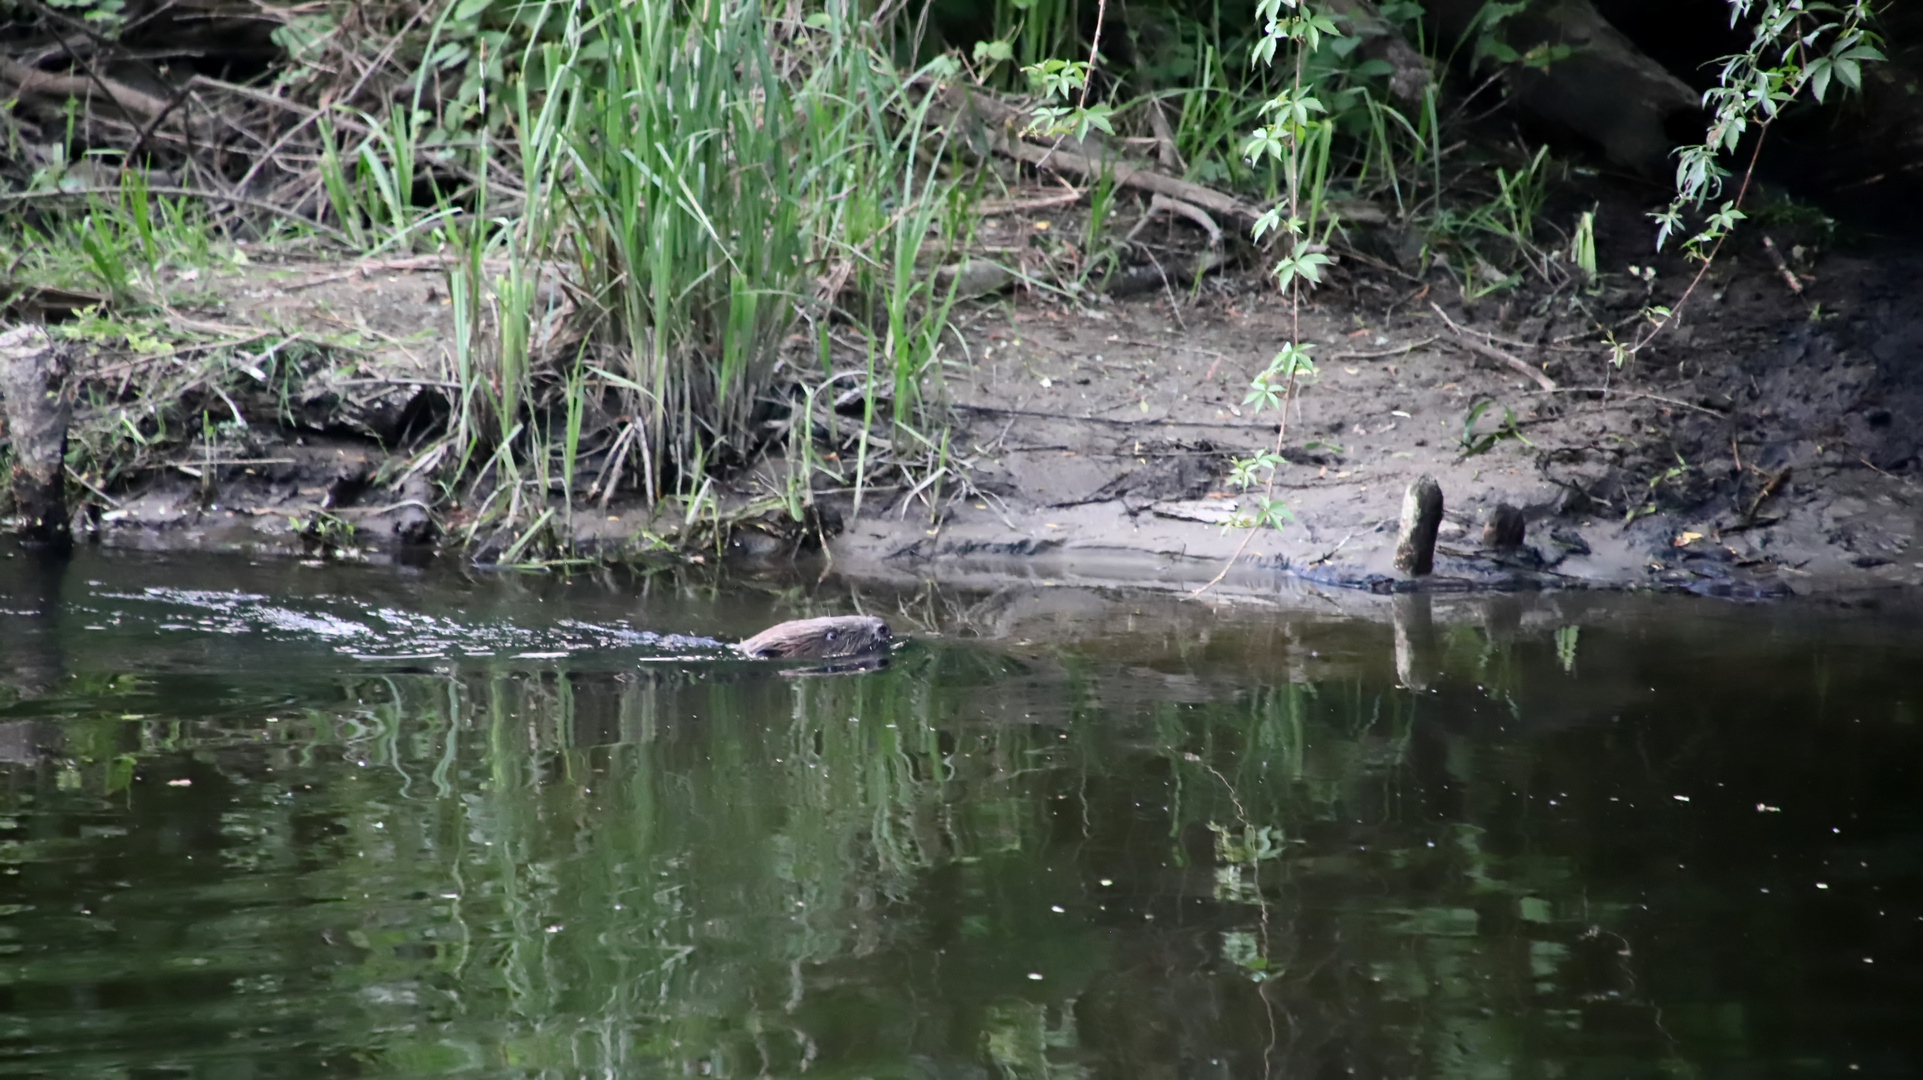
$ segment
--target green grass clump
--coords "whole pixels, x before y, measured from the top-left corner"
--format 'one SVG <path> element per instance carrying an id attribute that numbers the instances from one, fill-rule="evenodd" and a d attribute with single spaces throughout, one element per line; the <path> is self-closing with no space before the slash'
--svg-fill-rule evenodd
<path id="1" fill-rule="evenodd" d="M 544 6 L 518 65 L 527 77 L 511 85 L 518 191 L 482 185 L 474 211 L 440 231 L 458 255 L 454 280 L 458 397 L 452 441 L 484 507 L 475 528 L 514 528 L 521 550 L 536 519 L 562 537 L 584 455 L 594 458 L 599 493 L 628 478 L 649 498 L 699 501 L 715 467 L 750 463 L 783 429 L 801 434 L 786 505 L 799 516 L 821 465 L 808 436 L 833 398 L 777 391 L 837 376 L 825 350 L 818 378 L 799 368 L 778 379 L 784 344 L 799 319 L 842 323 L 867 360 L 858 380 L 863 410 L 852 477 L 830 469 L 837 481 L 869 482 L 875 446 L 937 445 L 918 431 L 921 396 L 946 322 L 946 296 L 935 296 L 922 247 L 960 228 L 953 184 L 938 173 L 943 153 L 927 115 L 934 101 L 885 62 L 877 33 L 841 0 L 797 23 L 765 15 L 757 0 L 719 0 L 693 8 L 663 0 Z M 564 307 L 576 325 L 556 327 Z"/>

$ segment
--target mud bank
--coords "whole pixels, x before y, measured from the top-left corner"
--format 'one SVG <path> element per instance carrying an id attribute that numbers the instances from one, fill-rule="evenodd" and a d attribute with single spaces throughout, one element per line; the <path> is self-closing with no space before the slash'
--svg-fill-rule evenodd
<path id="1" fill-rule="evenodd" d="M 1274 447 L 1273 414 L 1251 415 L 1242 403 L 1245 388 L 1287 334 L 1288 314 L 1274 297 L 1246 284 L 1219 283 L 1185 310 L 1153 300 L 1081 312 L 1021 303 L 976 313 L 969 326 L 974 361 L 955 385 L 957 438 L 981 494 L 917 516 L 918 508 L 862 517 L 832 547 L 848 573 L 984 583 L 1000 578 L 1198 588 L 1236 558 L 1232 579 L 1246 584 L 1272 575 L 1371 589 L 1632 588 L 1757 597 L 1923 585 L 1923 557 L 1910 552 L 1923 512 L 1917 481 L 1923 304 L 1907 286 L 1921 267 L 1912 261 L 1837 256 L 1822 260 L 1796 295 L 1762 258 L 1727 261 L 1677 332 L 1622 371 L 1585 333 L 1584 319 L 1621 318 L 1681 290 L 1681 276 L 1577 306 L 1555 297 L 1516 306 L 1431 306 L 1441 292 L 1419 282 L 1381 299 L 1381 281 L 1309 312 L 1302 325 L 1321 367 L 1290 418 L 1289 467 L 1274 489 L 1295 514 L 1292 526 L 1248 535 L 1229 524 L 1250 500 L 1225 484 L 1229 459 Z M 1434 576 L 1401 581 L 1389 565 L 1404 488 L 1425 473 L 1441 482 L 1447 505 Z M 1490 515 L 1503 503 L 1521 509 L 1527 529 L 1523 548 L 1499 551 L 1482 543 Z M 1553 391 L 1472 346 L 1472 340 L 1530 360 L 1555 383 Z"/>
<path id="2" fill-rule="evenodd" d="M 1231 459 L 1275 447 L 1274 413 L 1252 414 L 1244 391 L 1290 331 L 1289 311 L 1251 274 L 1212 277 L 1194 292 L 1077 306 L 1029 293 L 986 298 L 959 315 L 959 349 L 932 395 L 945 400 L 963 493 L 935 503 L 873 492 L 858 516 L 845 498 L 823 497 L 846 528 L 828 542 L 835 568 L 859 577 L 985 585 L 1015 581 L 1199 588 L 1235 562 L 1227 581 L 1259 589 L 1279 577 L 1382 591 L 1406 588 L 1389 566 L 1400 499 L 1413 477 L 1435 476 L 1447 499 L 1436 573 L 1420 589 L 1637 588 L 1755 597 L 1923 584 L 1923 556 L 1910 553 L 1923 511 L 1916 479 L 1923 442 L 1923 303 L 1911 288 L 1923 261 L 1834 254 L 1798 267 L 1799 294 L 1758 249 L 1718 263 L 1679 325 L 1626 369 L 1613 365 L 1598 328 L 1634 325 L 1645 305 L 1675 303 L 1690 271 L 1680 263 L 1582 295 L 1513 296 L 1472 305 L 1442 280 L 1351 266 L 1300 317 L 1320 370 L 1295 403 L 1275 494 L 1291 508 L 1293 524 L 1251 533 L 1233 525 L 1251 499 L 1227 484 Z M 417 473 L 401 481 L 410 426 L 432 422 L 431 399 L 447 378 L 445 293 L 428 261 L 373 266 L 291 266 L 230 281 L 227 303 L 202 315 L 234 335 L 348 333 L 354 362 L 324 364 L 258 402 L 227 393 L 218 408 L 275 422 L 233 423 L 219 450 L 157 463 L 116 493 L 89 491 L 76 533 L 101 545 L 375 559 L 453 557 L 464 514 Z M 600 559 L 660 555 L 656 518 L 634 499 L 617 497 L 574 518 L 579 550 Z M 1527 530 L 1521 549 L 1486 548 L 1482 530 L 1498 504 L 1520 509 Z M 778 555 L 785 544 L 749 528 L 731 538 L 734 551 Z M 96 352 L 82 378 L 112 379 L 139 361 Z M 758 489 L 752 473 L 734 478 L 738 503 Z"/>

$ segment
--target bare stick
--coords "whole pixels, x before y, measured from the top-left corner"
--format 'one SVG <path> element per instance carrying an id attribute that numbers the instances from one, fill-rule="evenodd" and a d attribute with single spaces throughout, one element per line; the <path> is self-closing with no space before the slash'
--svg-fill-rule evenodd
<path id="1" fill-rule="evenodd" d="M 1100 161 L 1081 153 L 1029 143 L 996 129 L 989 133 L 992 147 L 998 152 L 1037 167 L 1047 167 L 1089 179 L 1099 178 L 1106 169 L 1116 184 L 1178 199 L 1217 214 L 1253 223 L 1260 217 L 1259 209 L 1221 192 L 1118 160 Z M 960 108 L 972 109 L 996 124 L 1013 124 L 1026 116 L 1023 110 L 985 95 L 950 89 L 950 101 Z"/>
<path id="2" fill-rule="evenodd" d="M 1762 241 L 1769 256 L 1785 282 L 1792 292 L 1800 296 L 1804 290 L 1802 283 L 1789 268 L 1772 238 L 1764 235 Z"/>
<path id="3" fill-rule="evenodd" d="M 1474 353 L 1503 364 L 1532 379 L 1543 391 L 1554 392 L 1558 389 L 1557 384 L 1538 368 L 1496 347 L 1474 333 L 1453 322 L 1439 306 L 1431 302 L 1430 306 L 1457 336 L 1461 345 Z"/>
<path id="4" fill-rule="evenodd" d="M 1611 387 L 1597 387 L 1563 388 L 1559 387 L 1548 392 L 1557 393 L 1582 394 L 1591 393 L 1613 396 L 1646 399 L 1669 405 L 1693 410 L 1720 417 L 1728 415 L 1719 410 L 1678 399 L 1644 392 L 1627 391 Z"/>

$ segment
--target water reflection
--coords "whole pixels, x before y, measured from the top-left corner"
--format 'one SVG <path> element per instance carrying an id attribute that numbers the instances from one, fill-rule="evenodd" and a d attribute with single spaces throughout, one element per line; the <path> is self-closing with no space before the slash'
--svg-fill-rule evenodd
<path id="1" fill-rule="evenodd" d="M 0 767 L 0 1073 L 11 1075 L 821 1075 L 929 1080 L 1316 1077 L 1903 1073 L 1921 1008 L 1913 666 L 1923 640 L 1902 620 L 1579 597 L 1408 602 L 1336 597 L 1280 610 L 1035 590 L 985 597 L 866 595 L 923 626 L 923 641 L 882 672 L 796 680 L 753 664 L 641 665 L 617 651 L 443 656 L 427 666 L 355 659 L 330 634 L 236 633 L 192 623 L 209 601 L 126 601 L 152 587 L 208 590 L 196 569 L 89 567 L 40 603 L 6 579 L 0 637 L 12 676 L 0 692 L 0 722 L 53 733 Z M 524 642 L 573 619 L 606 626 L 633 591 L 422 581 L 367 601 Z M 706 633 L 761 598 L 712 605 L 685 589 L 625 618 Z M 227 589 L 308 619 L 353 610 L 340 581 L 306 595 L 275 593 L 265 578 Z M 777 599 L 832 610 L 847 594 Z"/>

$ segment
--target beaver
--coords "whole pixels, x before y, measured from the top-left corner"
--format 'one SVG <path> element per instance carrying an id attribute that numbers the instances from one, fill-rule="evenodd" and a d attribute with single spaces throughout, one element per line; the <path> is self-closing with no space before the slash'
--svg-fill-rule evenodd
<path id="1" fill-rule="evenodd" d="M 882 619 L 870 616 L 836 616 L 795 620 L 777 624 L 740 643 L 736 648 L 747 657 L 761 659 L 842 659 L 886 653 L 893 641 L 890 629 Z"/>

